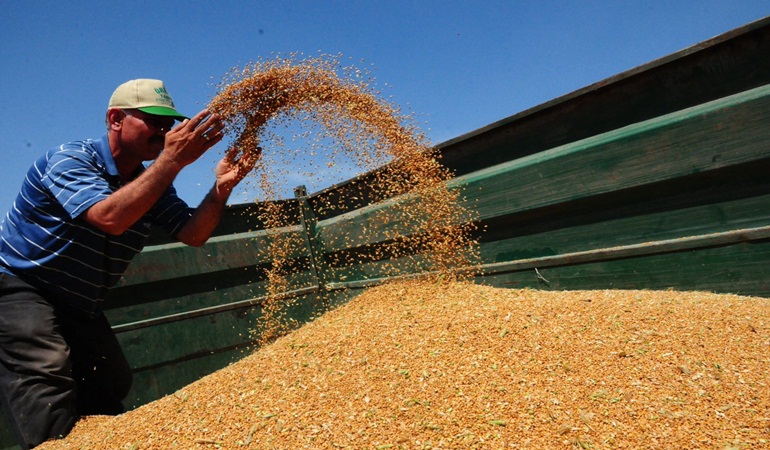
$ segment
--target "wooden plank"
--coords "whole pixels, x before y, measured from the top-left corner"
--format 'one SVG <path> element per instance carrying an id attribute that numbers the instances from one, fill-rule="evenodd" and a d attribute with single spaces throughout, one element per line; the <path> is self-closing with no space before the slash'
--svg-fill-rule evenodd
<path id="1" fill-rule="evenodd" d="M 646 243 L 652 245 L 657 242 L 707 235 L 717 233 L 727 233 L 741 229 L 763 227 L 770 223 L 770 194 L 722 203 L 705 205 L 676 210 L 634 215 L 622 218 L 603 220 L 581 225 L 516 236 L 512 233 L 510 238 L 481 243 L 480 249 L 483 263 L 496 263 L 539 258 L 585 251 Z"/>
<path id="2" fill-rule="evenodd" d="M 768 297 L 770 292 L 770 267 L 767 263 L 770 258 L 770 243 L 766 241 L 756 241 L 727 246 L 639 257 L 539 269 L 536 271 L 532 268 L 477 278 L 479 282 L 499 287 L 568 290 L 619 289 L 688 290 Z"/>
<path id="3" fill-rule="evenodd" d="M 221 279 L 213 281 L 207 278 L 195 277 L 191 280 L 177 279 L 168 280 L 166 288 L 156 289 L 154 284 L 132 286 L 131 290 L 125 289 L 116 292 L 115 298 L 110 300 L 106 313 L 114 327 L 121 329 L 132 323 L 146 321 L 155 321 L 159 318 L 170 316 L 201 315 L 204 310 L 216 311 L 221 310 L 238 309 L 240 303 L 245 301 L 257 304 L 262 303 L 260 299 L 268 294 L 268 286 L 262 275 L 254 271 L 244 269 L 242 278 L 226 280 L 227 285 L 223 285 Z M 295 272 L 287 277 L 288 288 L 295 291 L 307 288 L 317 288 L 317 280 L 310 272 Z"/>
<path id="4" fill-rule="evenodd" d="M 236 268 L 248 267 L 271 261 L 272 257 L 268 252 L 269 244 L 276 236 L 296 242 L 293 253 L 288 254 L 286 258 L 297 258 L 307 255 L 302 230 L 298 225 L 281 229 L 265 230 L 213 237 L 200 248 L 190 247 L 180 243 L 165 244 L 149 247 L 137 256 L 121 281 L 120 286 L 152 282 L 161 280 L 179 278 Z"/>
<path id="5" fill-rule="evenodd" d="M 483 218 L 492 217 L 639 186 L 770 157 L 770 129 L 765 125 L 770 119 L 770 86 L 763 87 L 593 137 L 479 171 L 453 180 L 453 184 L 467 186 L 465 191 L 479 193 L 472 199 Z"/>

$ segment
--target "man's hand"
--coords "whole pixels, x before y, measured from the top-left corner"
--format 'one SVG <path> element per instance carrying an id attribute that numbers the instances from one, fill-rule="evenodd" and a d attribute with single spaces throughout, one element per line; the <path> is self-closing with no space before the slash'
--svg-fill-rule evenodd
<path id="1" fill-rule="evenodd" d="M 208 150 L 224 138 L 224 126 L 219 115 L 204 109 L 189 120 L 185 120 L 165 134 L 165 144 L 161 157 L 178 165 L 180 169 L 194 162 Z"/>
<path id="2" fill-rule="evenodd" d="M 226 200 L 234 188 L 254 167 L 261 157 L 262 150 L 259 146 L 252 150 L 248 150 L 241 152 L 236 148 L 232 148 L 228 150 L 224 158 L 217 163 L 216 172 L 216 178 L 215 191 L 217 196 L 222 200 Z M 241 153 L 239 158 L 238 153 Z"/>

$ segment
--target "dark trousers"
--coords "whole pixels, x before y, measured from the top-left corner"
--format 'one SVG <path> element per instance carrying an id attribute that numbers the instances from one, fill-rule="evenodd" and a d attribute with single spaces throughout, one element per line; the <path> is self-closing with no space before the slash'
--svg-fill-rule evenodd
<path id="1" fill-rule="evenodd" d="M 130 367 L 106 318 L 101 314 L 95 317 L 44 298 L 38 290 L 14 276 L 0 274 L 0 397 L 9 423 L 13 427 L 22 448 L 31 448 L 49 439 L 66 436 L 81 415 L 116 415 L 124 411 L 122 401 L 128 393 L 132 381 Z"/>

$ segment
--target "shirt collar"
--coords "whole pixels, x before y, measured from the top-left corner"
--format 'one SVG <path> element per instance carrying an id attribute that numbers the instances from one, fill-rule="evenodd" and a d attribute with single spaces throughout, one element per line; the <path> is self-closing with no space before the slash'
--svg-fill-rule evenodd
<path id="1" fill-rule="evenodd" d="M 107 134 L 105 134 L 99 139 L 94 141 L 94 145 L 96 150 L 103 160 L 105 164 L 108 174 L 118 177 L 119 173 L 116 165 L 110 148 Z"/>

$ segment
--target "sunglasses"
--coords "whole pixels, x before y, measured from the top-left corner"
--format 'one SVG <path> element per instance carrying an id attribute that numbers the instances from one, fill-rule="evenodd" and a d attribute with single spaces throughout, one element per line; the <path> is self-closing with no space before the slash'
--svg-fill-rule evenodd
<path id="1" fill-rule="evenodd" d="M 138 110 L 123 110 L 126 114 L 134 117 L 145 123 L 148 126 L 160 132 L 167 132 L 172 128 L 175 122 L 175 119 L 169 117 L 155 116 L 144 113 Z"/>

